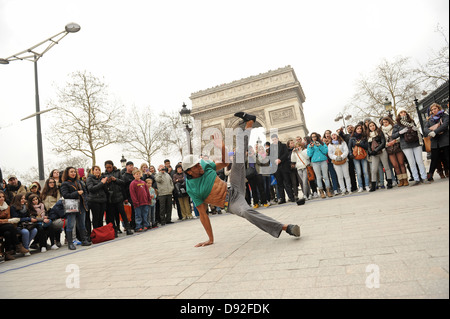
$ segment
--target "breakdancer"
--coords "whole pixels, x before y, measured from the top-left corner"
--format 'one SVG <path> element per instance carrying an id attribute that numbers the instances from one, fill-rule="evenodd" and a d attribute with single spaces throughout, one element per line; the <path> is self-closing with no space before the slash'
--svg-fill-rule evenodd
<path id="1" fill-rule="evenodd" d="M 192 155 L 187 156 L 183 159 L 182 166 L 187 176 L 186 183 L 187 193 L 192 199 L 194 204 L 198 209 L 201 222 L 208 236 L 208 240 L 197 244 L 195 247 L 201 247 L 213 244 L 214 240 L 213 232 L 207 210 L 207 203 L 217 207 L 228 207 L 228 212 L 235 214 L 244 218 L 253 224 L 274 237 L 278 238 L 283 230 L 287 232 L 290 236 L 300 237 L 300 226 L 291 224 L 283 224 L 255 210 L 248 205 L 245 199 L 245 160 L 235 160 L 243 157 L 248 147 L 248 136 L 253 125 L 256 120 L 256 116 L 240 112 L 234 115 L 242 119 L 245 126 L 245 131 L 240 130 L 237 135 L 236 141 L 237 141 L 236 153 L 233 159 L 231 172 L 229 176 L 229 180 L 231 187 L 227 190 L 227 183 L 222 180 L 217 176 L 216 171 L 220 170 L 228 165 L 225 160 L 226 156 L 225 145 L 219 133 L 214 135 L 214 146 L 222 149 L 222 157 L 221 162 L 215 162 L 196 158 Z"/>

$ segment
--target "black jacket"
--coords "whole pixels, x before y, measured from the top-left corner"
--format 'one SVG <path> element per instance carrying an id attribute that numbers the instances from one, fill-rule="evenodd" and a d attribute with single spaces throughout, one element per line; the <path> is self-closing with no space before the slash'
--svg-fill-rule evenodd
<path id="1" fill-rule="evenodd" d="M 124 201 L 124 199 L 122 187 L 124 183 L 120 171 L 115 167 L 114 167 L 111 173 L 106 172 L 102 173 L 102 178 L 105 177 L 115 177 L 117 181 L 110 181 L 106 183 L 106 188 L 108 203 L 116 204 Z"/>
<path id="2" fill-rule="evenodd" d="M 71 181 L 72 180 L 67 180 L 61 184 L 60 192 L 62 197 L 65 199 L 80 199 L 80 205 L 84 205 L 83 206 L 86 212 L 89 212 L 88 201 L 88 192 L 84 182 L 83 182 L 79 180 Z M 79 190 L 83 190 L 83 194 L 81 195 L 77 194 Z"/>
<path id="3" fill-rule="evenodd" d="M 382 151 L 385 147 L 386 146 L 386 142 L 384 134 L 381 132 L 382 133 L 378 133 L 378 135 L 374 138 L 372 140 L 369 144 L 369 147 L 368 154 L 374 156 L 372 155 L 377 155 L 377 153 Z M 372 145 L 374 142 L 375 140 L 378 145 L 372 152 Z"/>
<path id="4" fill-rule="evenodd" d="M 62 199 L 59 199 L 56 204 L 49 210 L 47 214 L 48 218 L 54 221 L 60 218 L 64 218 L 65 216 L 65 211 Z"/>
<path id="5" fill-rule="evenodd" d="M 106 184 L 101 183 L 101 177 L 97 178 L 94 174 L 90 174 L 87 179 L 86 183 L 89 194 L 88 195 L 88 203 L 107 203 Z"/>
<path id="6" fill-rule="evenodd" d="M 353 160 L 353 148 L 357 145 L 368 151 L 369 147 L 369 144 L 366 137 L 363 138 L 359 140 L 359 144 L 357 143 L 358 141 L 358 139 L 354 136 L 350 138 L 348 147 L 349 151 L 349 158 L 352 158 Z"/>
<path id="7" fill-rule="evenodd" d="M 277 159 L 280 159 L 281 162 L 278 165 L 277 172 L 282 171 L 289 172 L 290 170 L 290 160 L 289 151 L 286 144 L 284 144 L 279 141 L 278 142 L 278 152 Z M 274 146 L 274 144 L 271 144 L 271 153 Z"/>

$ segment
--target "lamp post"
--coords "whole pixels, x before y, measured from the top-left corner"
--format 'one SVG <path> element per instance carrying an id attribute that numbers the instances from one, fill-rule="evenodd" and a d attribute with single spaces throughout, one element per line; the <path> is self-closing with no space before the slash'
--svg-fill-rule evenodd
<path id="1" fill-rule="evenodd" d="M 348 120 L 353 117 L 349 114 L 345 114 L 339 113 L 334 120 L 336 122 L 340 121 L 341 119 L 343 122 L 344 128 L 346 133 L 348 133 L 347 130 L 345 120 L 349 121 Z"/>
<path id="2" fill-rule="evenodd" d="M 126 163 L 127 161 L 124 157 L 124 155 L 122 155 L 122 157 L 120 161 L 121 163 L 121 167 L 124 168 L 126 167 Z"/>
<path id="3" fill-rule="evenodd" d="M 190 115 L 192 110 L 188 109 L 184 102 L 183 103 L 182 108 L 180 112 L 182 124 L 186 125 L 185 126 L 186 133 L 186 137 L 188 145 L 189 154 L 192 154 L 193 152 L 192 148 L 191 139 L 190 133 L 192 129 L 189 125 L 191 124 L 191 117 Z"/>
<path id="4" fill-rule="evenodd" d="M 389 117 L 392 119 L 392 116 L 393 118 L 391 111 L 392 113 L 392 105 L 391 100 L 390 102 L 386 96 L 385 100 L 384 105 L 386 112 L 388 112 Z"/>
<path id="5" fill-rule="evenodd" d="M 49 50 L 66 36 L 70 33 L 75 33 L 80 30 L 80 26 L 75 23 L 70 23 L 65 26 L 65 30 L 23 51 L 4 59 L 0 57 L 0 64 L 8 65 L 9 62 L 17 60 L 27 60 L 34 63 L 35 94 L 36 113 L 26 118 L 36 116 L 37 138 L 38 160 L 39 181 L 41 182 L 45 181 L 44 172 L 43 151 L 40 115 L 46 111 L 40 111 L 39 93 L 38 86 L 38 80 L 37 61 Z M 45 49 L 41 52 L 37 52 L 39 47 L 44 45 L 46 45 Z"/>

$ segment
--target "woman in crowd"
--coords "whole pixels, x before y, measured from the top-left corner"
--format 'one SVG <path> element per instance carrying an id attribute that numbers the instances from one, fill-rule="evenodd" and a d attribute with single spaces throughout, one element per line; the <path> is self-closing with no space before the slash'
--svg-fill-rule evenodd
<path id="1" fill-rule="evenodd" d="M 338 177 L 333 164 L 331 160 L 328 156 L 328 153 L 327 156 L 327 163 L 329 175 L 331 178 L 331 185 L 334 191 L 334 195 L 338 195 L 339 186 L 338 181 Z M 327 147 L 331 144 L 332 140 L 331 134 L 331 130 L 326 130 L 324 133 L 323 141 L 327 146 Z"/>
<path id="2" fill-rule="evenodd" d="M 92 169 L 87 179 L 86 184 L 88 192 L 88 205 L 92 212 L 92 224 L 93 228 L 97 228 L 103 226 L 103 219 L 106 208 L 107 197 L 106 192 L 106 187 L 107 177 L 102 177 L 102 173 L 99 166 L 95 165 Z"/>
<path id="3" fill-rule="evenodd" d="M 368 153 L 371 158 L 372 162 L 371 177 L 371 187 L 369 191 L 372 192 L 376 190 L 378 169 L 380 164 L 380 160 L 385 169 L 387 178 L 387 188 L 390 189 L 392 188 L 392 176 L 391 171 L 389 165 L 387 153 L 385 149 L 386 141 L 384 134 L 381 129 L 377 127 L 376 122 L 370 121 L 368 127 L 369 125 L 369 133 L 368 140 L 369 146 Z"/>
<path id="4" fill-rule="evenodd" d="M 310 157 L 311 161 L 316 177 L 317 184 L 320 195 L 322 198 L 326 198 L 323 187 L 322 177 L 324 180 L 328 197 L 332 197 L 330 189 L 330 181 L 328 177 L 328 170 L 327 159 L 328 149 L 327 145 L 322 142 L 319 134 L 314 132 L 311 135 L 312 142 L 308 145 L 307 152 L 308 157 Z"/>
<path id="5" fill-rule="evenodd" d="M 177 194 L 180 205 L 181 212 L 182 216 L 182 220 L 184 220 L 193 218 L 190 205 L 190 200 L 188 195 L 186 191 L 186 184 L 185 173 L 183 172 L 182 165 L 177 164 L 175 168 L 175 172 L 172 177 L 173 183 L 175 187 L 175 190 Z"/>
<path id="6" fill-rule="evenodd" d="M 37 219 L 36 226 L 37 232 L 36 236 L 39 246 L 41 252 L 47 252 L 47 240 L 49 236 L 49 231 L 53 232 L 51 233 L 52 237 L 54 238 L 54 234 L 53 229 L 48 229 L 52 222 L 47 216 L 44 204 L 41 202 L 39 196 L 35 194 L 31 194 L 28 198 L 27 203 L 28 210 L 31 217 Z"/>
<path id="7" fill-rule="evenodd" d="M 384 134 L 386 142 L 386 150 L 390 162 L 393 166 L 398 180 L 398 187 L 407 186 L 409 185 L 407 172 L 406 167 L 404 161 L 405 160 L 404 155 L 400 147 L 400 138 L 392 138 L 393 129 L 395 125 L 394 121 L 388 116 L 387 116 L 382 119 L 382 126 L 381 128 Z"/>
<path id="8" fill-rule="evenodd" d="M 367 156 L 359 158 L 355 158 L 354 154 L 359 151 L 358 146 L 367 153 L 368 149 L 368 145 L 367 138 L 364 132 L 363 124 L 357 124 L 350 138 L 348 147 L 349 149 L 349 158 L 353 160 L 356 172 L 358 183 L 359 188 L 358 192 L 363 192 L 364 188 L 369 186 L 369 181 Z"/>
<path id="9" fill-rule="evenodd" d="M 38 230 L 37 231 L 36 225 L 37 219 L 33 218 L 30 214 L 27 205 L 26 199 L 24 194 L 18 194 L 14 196 L 14 197 L 10 207 L 11 217 L 20 219 L 17 228 L 22 237 L 22 242 L 24 249 L 28 250 L 30 244 L 37 234 Z M 24 256 L 29 256 L 30 254 L 28 251 Z"/>
<path id="10" fill-rule="evenodd" d="M 341 190 L 341 195 L 351 194 L 351 179 L 350 181 L 348 158 L 349 152 L 348 147 L 343 138 L 336 133 L 331 133 L 331 142 L 328 146 L 328 156 L 331 160 L 333 164 L 339 183 Z M 347 188 L 347 194 L 346 191 L 346 186 Z M 343 182 L 345 178 L 345 183 Z"/>
<path id="11" fill-rule="evenodd" d="M 400 146 L 408 161 L 414 181 L 413 186 L 419 185 L 421 180 L 426 184 L 430 183 L 427 179 L 427 175 L 422 156 L 422 145 L 423 143 L 422 138 L 419 133 L 419 129 L 405 109 L 399 109 L 396 121 L 397 122 L 393 129 L 392 138 L 396 139 L 396 138 L 400 137 Z M 419 172 L 416 166 L 417 163 L 419 170 Z"/>
<path id="12" fill-rule="evenodd" d="M 133 234 L 130 223 L 125 212 L 123 203 L 124 199 L 122 188 L 124 181 L 122 180 L 120 170 L 116 168 L 111 160 L 107 160 L 105 163 L 105 172 L 102 173 L 102 179 L 107 176 L 106 185 L 106 193 L 107 197 L 106 212 L 106 223 L 113 223 L 116 234 L 116 238 L 118 232 L 120 228 L 120 219 L 119 214 L 124 222 L 127 236 Z"/>
<path id="13" fill-rule="evenodd" d="M 445 113 L 441 106 L 434 102 L 430 107 L 430 117 L 424 124 L 424 135 L 431 137 L 431 160 L 429 172 L 430 180 L 432 179 L 435 169 L 442 166 L 441 161 L 444 167 L 444 171 L 448 171 L 450 162 L 449 155 L 449 115 Z"/>
<path id="14" fill-rule="evenodd" d="M 307 150 L 303 141 L 300 140 L 299 142 L 296 142 L 295 147 L 292 152 L 291 157 L 291 163 L 295 163 L 295 167 L 296 167 L 299 180 L 302 190 L 304 198 L 308 200 L 312 199 L 312 195 L 308 181 L 307 172 L 307 168 L 310 164 L 310 160 L 307 154 Z"/>
<path id="15" fill-rule="evenodd" d="M 67 167 L 64 172 L 62 178 L 61 190 L 61 195 L 65 200 L 72 199 L 78 201 L 78 212 L 66 214 L 66 236 L 70 250 L 75 250 L 76 248 L 73 242 L 73 230 L 75 222 L 79 232 L 83 246 L 87 246 L 91 245 L 85 225 L 85 221 L 86 215 L 89 211 L 87 197 L 87 191 L 83 183 L 79 179 L 77 170 L 73 167 Z"/>
<path id="16" fill-rule="evenodd" d="M 47 212 L 49 212 L 61 197 L 59 189 L 57 186 L 57 181 L 53 178 L 48 178 L 45 183 L 41 195 L 41 200 L 44 205 Z M 60 239 L 62 230 L 62 224 L 59 220 L 58 223 L 51 223 L 49 231 L 49 237 L 51 245 L 51 249 L 56 249 L 61 247 L 61 243 Z"/>
<path id="17" fill-rule="evenodd" d="M 41 200 L 45 207 L 47 211 L 51 209 L 56 203 L 59 199 L 61 197 L 60 192 L 57 186 L 57 181 L 53 178 L 48 178 L 45 183 L 41 195 Z"/>
<path id="18" fill-rule="evenodd" d="M 56 184 L 55 186 L 59 189 L 61 185 L 61 176 L 62 178 L 60 171 L 56 169 L 53 169 L 50 174 L 49 177 L 49 178 L 53 178 L 56 182 Z"/>
<path id="19" fill-rule="evenodd" d="M 13 260 L 16 258 L 14 256 L 15 250 L 20 253 L 30 255 L 29 250 L 24 248 L 23 244 L 19 242 L 17 229 L 16 229 L 15 225 L 19 222 L 19 218 L 11 218 L 10 208 L 6 202 L 6 196 L 4 192 L 0 189 L 0 236 L 5 237 L 5 260 Z"/>

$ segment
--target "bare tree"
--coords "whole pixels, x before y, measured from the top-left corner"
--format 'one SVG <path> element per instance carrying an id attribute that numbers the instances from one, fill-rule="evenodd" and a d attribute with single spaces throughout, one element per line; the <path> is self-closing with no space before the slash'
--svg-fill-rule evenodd
<path id="1" fill-rule="evenodd" d="M 127 150 L 137 157 L 145 161 L 150 164 L 152 157 L 160 151 L 160 149 L 164 147 L 165 143 L 165 127 L 159 123 L 158 117 L 152 112 L 150 108 L 147 108 L 142 111 L 137 111 L 134 106 L 130 117 L 129 122 L 133 123 L 126 131 L 126 135 L 125 142 L 127 146 Z"/>
<path id="2" fill-rule="evenodd" d="M 52 130 L 49 140 L 54 145 L 54 151 L 68 155 L 74 152 L 79 152 L 91 159 L 92 165 L 96 165 L 96 151 L 113 144 L 120 143 L 123 139 L 123 134 L 120 129 L 121 125 L 117 104 L 109 101 L 106 84 L 96 77 L 86 71 L 82 72 L 78 71 L 71 74 L 71 82 L 68 82 L 64 88 L 58 88 L 58 103 L 51 102 L 52 106 L 57 107 L 57 117 Z"/>
<path id="3" fill-rule="evenodd" d="M 438 87 L 445 82 L 449 80 L 449 70 L 450 66 L 449 59 L 449 43 L 448 38 L 442 27 L 441 28 L 438 24 L 436 32 L 438 32 L 442 35 L 444 43 L 442 48 L 437 52 L 432 49 L 430 51 L 429 60 L 424 64 L 419 63 L 418 67 L 414 71 L 418 82 L 423 84 L 426 90 L 432 91 Z"/>
<path id="4" fill-rule="evenodd" d="M 368 117 L 376 119 L 386 115 L 385 105 L 386 100 L 392 102 L 392 111 L 395 117 L 399 108 L 405 108 L 411 113 L 415 112 L 414 100 L 421 90 L 413 74 L 412 69 L 409 65 L 409 58 L 401 57 L 397 57 L 392 63 L 385 58 L 368 77 L 364 76 L 356 82 L 357 91 L 353 98 L 352 103 L 346 107 L 345 111 L 351 113 L 355 120 L 362 119 Z"/>
<path id="5" fill-rule="evenodd" d="M 183 149 L 186 149 L 188 144 L 186 140 L 187 136 L 184 123 L 183 125 L 181 119 L 179 112 L 175 111 L 169 113 L 163 112 L 161 115 L 162 122 L 165 129 L 164 133 L 164 138 L 167 143 L 164 148 L 165 153 L 174 151 L 178 154 L 182 156 L 183 154 Z"/>

